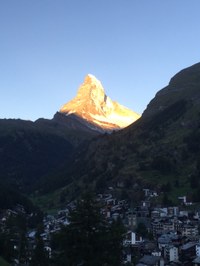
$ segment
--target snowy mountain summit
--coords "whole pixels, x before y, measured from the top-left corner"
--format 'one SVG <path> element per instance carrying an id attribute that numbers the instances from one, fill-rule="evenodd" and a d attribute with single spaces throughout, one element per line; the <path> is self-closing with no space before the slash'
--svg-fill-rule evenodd
<path id="1" fill-rule="evenodd" d="M 110 131 L 124 128 L 137 120 L 141 116 L 134 112 L 112 100 L 105 94 L 104 89 L 101 83 L 94 75 L 88 74 L 85 78 L 84 82 L 79 88 L 76 97 L 69 102 L 63 105 L 59 112 L 68 116 L 73 114 L 82 119 L 92 128 L 96 130 L 106 131 Z"/>

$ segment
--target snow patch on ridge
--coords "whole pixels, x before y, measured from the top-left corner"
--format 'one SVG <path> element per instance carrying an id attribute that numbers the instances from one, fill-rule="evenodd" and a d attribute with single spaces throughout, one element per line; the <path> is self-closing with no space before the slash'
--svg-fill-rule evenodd
<path id="1" fill-rule="evenodd" d="M 103 88 L 102 83 L 93 75 L 91 74 L 86 75 L 91 79 L 92 83 L 92 84 L 96 84 L 98 87 L 102 87 L 103 90 Z"/>
<path id="2" fill-rule="evenodd" d="M 66 116 L 67 116 L 76 112 L 75 110 L 72 110 L 68 112 L 67 111 Z"/>
<path id="3" fill-rule="evenodd" d="M 94 120 L 95 118 L 95 122 L 99 121 L 98 122 L 100 123 L 103 122 L 113 124 L 115 124 L 122 128 L 128 125 L 129 124 L 133 123 L 137 118 L 121 116 L 120 114 L 112 113 L 106 117 L 99 115 L 94 115 L 90 113 L 90 115 Z"/>

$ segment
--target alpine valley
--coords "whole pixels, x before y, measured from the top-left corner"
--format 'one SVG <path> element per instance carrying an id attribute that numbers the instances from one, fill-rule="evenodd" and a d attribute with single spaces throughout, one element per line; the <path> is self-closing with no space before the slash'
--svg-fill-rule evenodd
<path id="1" fill-rule="evenodd" d="M 200 195 L 200 62 L 179 72 L 171 79 L 168 85 L 157 93 L 155 97 L 148 105 L 142 116 L 111 100 L 105 93 L 101 82 L 92 75 L 87 75 L 75 98 L 61 107 L 52 120 L 40 119 L 34 122 L 29 121 L 5 119 L 0 120 L 0 182 L 9 188 L 10 186 L 27 195 L 31 193 L 34 197 L 44 195 L 64 195 L 66 200 L 78 197 L 82 191 L 91 190 L 97 192 L 104 192 L 109 186 L 117 194 L 127 198 L 134 194 L 135 201 L 139 200 L 143 188 L 153 188 L 161 192 L 167 191 L 171 200 L 175 201 L 180 192 L 187 196 L 194 201 L 199 201 Z"/>

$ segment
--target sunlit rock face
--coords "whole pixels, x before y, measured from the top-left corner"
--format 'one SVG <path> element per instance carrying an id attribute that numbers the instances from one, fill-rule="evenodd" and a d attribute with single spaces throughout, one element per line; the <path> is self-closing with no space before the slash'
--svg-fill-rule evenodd
<path id="1" fill-rule="evenodd" d="M 113 101 L 105 94 L 104 89 L 100 81 L 90 74 L 85 77 L 84 83 L 79 87 L 76 97 L 69 102 L 63 105 L 59 112 L 68 116 L 74 114 L 92 124 L 97 126 L 106 131 L 121 129 L 129 125 L 137 120 L 140 116 L 140 115 L 117 103 Z"/>

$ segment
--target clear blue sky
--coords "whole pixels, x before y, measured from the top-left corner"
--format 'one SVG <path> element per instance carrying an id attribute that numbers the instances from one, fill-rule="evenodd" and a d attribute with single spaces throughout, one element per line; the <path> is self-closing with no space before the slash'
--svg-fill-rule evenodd
<path id="1" fill-rule="evenodd" d="M 35 120 L 40 117 L 51 118 L 60 107 L 74 97 L 86 74 L 91 73 L 101 80 L 107 95 L 111 98 L 139 113 L 143 112 L 149 102 L 154 96 L 156 92 L 168 84 L 170 78 L 178 71 L 200 61 L 200 0 L 194 0 L 84 0 L 0 0 L 0 114 L 0 118 L 17 118 Z"/>

